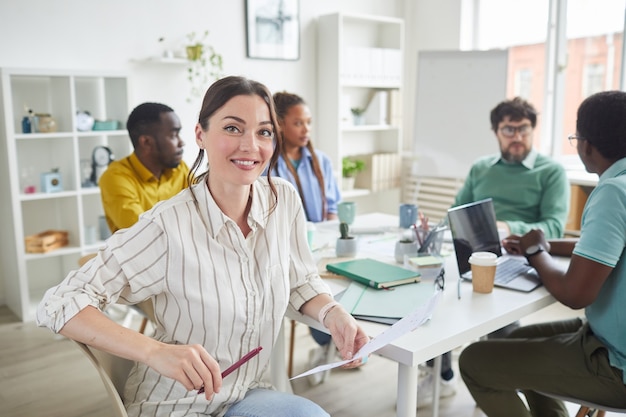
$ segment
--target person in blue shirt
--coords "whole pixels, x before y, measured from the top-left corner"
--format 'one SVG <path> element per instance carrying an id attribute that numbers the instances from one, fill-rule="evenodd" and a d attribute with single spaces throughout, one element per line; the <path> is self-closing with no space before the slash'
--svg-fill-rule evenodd
<path id="1" fill-rule="evenodd" d="M 277 92 L 273 96 L 281 131 L 283 138 L 283 144 L 277 166 L 274 174 L 288 180 L 298 191 L 302 200 L 308 222 L 319 222 L 337 218 L 337 206 L 341 198 L 339 187 L 333 173 L 332 165 L 330 159 L 321 151 L 314 149 L 310 134 L 312 123 L 312 117 L 309 107 L 300 96 L 286 92 Z"/>
<path id="2" fill-rule="evenodd" d="M 626 201 L 626 91 L 607 91 L 592 95 L 582 102 L 577 113 L 576 134 L 569 137 L 587 171 L 599 175 L 598 184 L 589 196 L 582 215 L 580 238 L 576 241 L 549 241 L 541 229 L 534 229 L 523 235 L 512 235 L 504 239 L 505 249 L 511 253 L 525 255 L 530 265 L 537 270 L 546 289 L 560 302 L 573 309 L 585 309 L 585 318 L 576 318 L 564 321 L 537 324 L 518 328 L 505 338 L 475 342 L 462 351 L 459 361 L 461 375 L 476 403 L 487 416 L 526 417 L 544 415 L 565 417 L 569 415 L 562 402 L 541 394 L 541 392 L 585 400 L 617 408 L 626 408 L 626 308 Z M 572 255 L 566 271 L 550 255 Z M 528 406 L 518 396 L 519 391 L 525 395 Z"/>
<path id="3" fill-rule="evenodd" d="M 307 220 L 314 223 L 337 219 L 337 209 L 341 196 L 337 182 L 334 176 L 331 162 L 327 155 L 318 150 L 314 149 L 310 134 L 312 125 L 311 111 L 303 98 L 295 94 L 282 91 L 275 93 L 273 97 L 281 134 L 283 138 L 282 147 L 276 168 L 273 174 L 288 180 L 297 190 L 302 200 Z M 314 367 L 322 363 L 328 355 L 328 350 L 333 348 L 330 335 L 310 327 L 311 335 L 320 347 L 312 351 L 310 355 L 310 365 Z M 313 385 L 322 382 L 327 373 L 312 374 L 309 380 Z"/>

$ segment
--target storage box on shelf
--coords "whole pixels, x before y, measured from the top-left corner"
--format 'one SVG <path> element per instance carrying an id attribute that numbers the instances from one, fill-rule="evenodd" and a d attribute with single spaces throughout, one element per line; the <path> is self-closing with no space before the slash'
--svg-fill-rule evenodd
<path id="1" fill-rule="evenodd" d="M 404 43 L 404 24 L 402 19 L 336 13 L 318 17 L 318 97 L 316 146 L 329 155 L 336 171 L 340 170 L 342 157 L 364 154 L 403 154 L 401 109 L 403 77 Z M 373 184 L 370 180 L 356 185 L 357 189 L 343 193 L 344 199 L 380 191 Z M 354 107 L 364 109 L 365 124 L 355 125 L 351 111 Z M 399 187 L 395 185 L 397 197 L 399 202 Z M 379 211 L 382 207 L 369 207 Z M 388 190 L 387 186 L 381 189 Z"/>
<path id="2" fill-rule="evenodd" d="M 109 74 L 50 70 L 5 69 L 1 69 L 0 133 L 3 142 L 0 148 L 0 164 L 3 171 L 0 177 L 0 191 L 7 202 L 0 207 L 0 226 L 4 232 L 0 248 L 0 259 L 4 292 L 0 296 L 14 313 L 26 322 L 34 319 L 35 308 L 47 288 L 57 283 L 74 267 L 82 254 L 94 251 L 101 243 L 92 239 L 94 227 L 98 227 L 98 218 L 103 213 L 98 187 L 87 184 L 85 180 L 93 168 L 92 153 L 95 146 L 106 146 L 115 154 L 124 156 L 133 150 L 125 130 L 118 128 L 126 119 L 129 110 L 127 78 L 124 74 L 114 73 Z M 79 131 L 75 116 L 78 110 L 87 111 L 106 128 L 115 126 L 115 130 Z M 53 121 L 54 128 L 39 132 L 37 121 L 29 118 L 35 114 L 47 114 Z M 47 127 L 52 126 L 47 118 Z"/>

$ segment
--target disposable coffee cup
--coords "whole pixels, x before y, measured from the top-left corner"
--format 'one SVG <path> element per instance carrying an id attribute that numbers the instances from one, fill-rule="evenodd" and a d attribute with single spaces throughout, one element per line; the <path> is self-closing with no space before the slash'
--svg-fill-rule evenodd
<path id="1" fill-rule="evenodd" d="M 497 260 L 497 255 L 490 252 L 473 252 L 469 259 L 469 262 L 471 266 L 472 276 L 472 284 L 474 292 L 487 294 L 493 291 Z"/>

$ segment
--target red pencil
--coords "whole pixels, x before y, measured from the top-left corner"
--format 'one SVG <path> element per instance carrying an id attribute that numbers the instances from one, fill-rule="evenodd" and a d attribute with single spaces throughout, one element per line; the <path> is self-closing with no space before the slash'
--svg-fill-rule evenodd
<path id="1" fill-rule="evenodd" d="M 245 363 L 255 356 L 262 350 L 261 345 L 246 354 L 243 357 L 221 373 L 222 378 L 224 378 L 237 369 Z M 198 394 L 204 393 L 204 386 L 198 390 Z"/>

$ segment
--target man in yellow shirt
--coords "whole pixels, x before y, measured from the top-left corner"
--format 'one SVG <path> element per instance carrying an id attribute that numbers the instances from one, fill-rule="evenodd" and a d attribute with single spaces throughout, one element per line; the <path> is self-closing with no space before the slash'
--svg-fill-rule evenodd
<path id="1" fill-rule="evenodd" d="M 100 178 L 98 184 L 101 190 L 101 197 L 107 223 L 112 232 L 129 227 L 135 223 L 141 214 L 151 208 L 159 201 L 170 198 L 188 186 L 189 168 L 182 159 L 184 143 L 180 137 L 181 123 L 173 109 L 163 104 L 147 102 L 136 107 L 129 116 L 127 123 L 127 129 L 135 151 L 123 159 L 111 162 Z"/>

